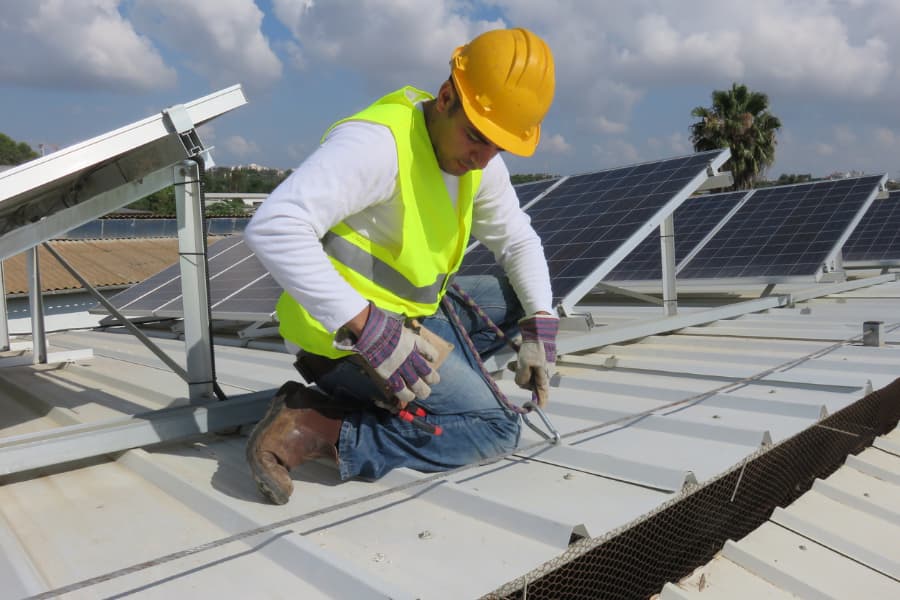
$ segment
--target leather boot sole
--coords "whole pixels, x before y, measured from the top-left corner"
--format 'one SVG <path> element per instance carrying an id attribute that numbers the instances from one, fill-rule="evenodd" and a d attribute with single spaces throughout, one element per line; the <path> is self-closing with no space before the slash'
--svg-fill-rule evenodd
<path id="1" fill-rule="evenodd" d="M 258 447 L 259 439 L 274 421 L 281 411 L 285 409 L 285 399 L 295 392 L 299 384 L 289 381 L 280 388 L 273 399 L 266 414 L 253 429 L 246 447 L 246 457 L 253 477 L 260 492 L 274 504 L 281 505 L 287 503 L 293 490 L 292 485 L 287 489 L 271 474 L 271 470 L 263 463 Z M 281 465 L 285 471 L 290 482 L 289 469 Z M 277 458 L 273 456 L 273 460 L 277 461 Z"/>

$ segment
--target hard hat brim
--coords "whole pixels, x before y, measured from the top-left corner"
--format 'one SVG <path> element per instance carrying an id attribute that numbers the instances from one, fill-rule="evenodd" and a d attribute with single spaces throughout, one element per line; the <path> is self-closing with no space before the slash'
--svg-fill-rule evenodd
<path id="1" fill-rule="evenodd" d="M 474 127 L 487 139 L 503 150 L 522 157 L 531 157 L 534 153 L 540 140 L 541 124 L 536 126 L 532 135 L 525 138 L 510 132 L 496 124 L 480 112 L 472 104 L 465 93 L 457 93 L 465 114 Z M 454 77 L 454 82 L 459 92 L 461 83 Z"/>

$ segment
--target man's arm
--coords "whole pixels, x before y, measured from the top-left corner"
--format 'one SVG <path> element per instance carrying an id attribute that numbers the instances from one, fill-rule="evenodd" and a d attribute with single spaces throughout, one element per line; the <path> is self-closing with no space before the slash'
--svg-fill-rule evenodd
<path id="1" fill-rule="evenodd" d="M 518 322 L 522 340 L 517 357 L 515 382 L 522 388 L 534 390 L 538 406 L 544 407 L 549 401 L 550 383 L 556 359 L 556 338 L 558 330 L 558 320 L 552 311 L 552 295 L 549 273 L 541 242 L 531 225 L 528 216 L 520 209 L 518 199 L 510 182 L 508 172 L 498 155 L 485 171 L 473 221 L 473 234 L 492 251 L 506 273 L 527 315 Z"/>
<path id="2" fill-rule="evenodd" d="M 277 282 L 329 330 L 333 331 L 346 324 L 355 334 L 359 334 L 368 314 L 368 301 L 352 288 L 331 264 L 320 241 L 327 231 L 336 224 L 391 197 L 394 191 L 397 173 L 396 152 L 392 135 L 387 128 L 375 124 L 352 122 L 336 127 L 319 148 L 304 161 L 292 175 L 276 188 L 258 209 L 245 230 L 245 241 Z"/>

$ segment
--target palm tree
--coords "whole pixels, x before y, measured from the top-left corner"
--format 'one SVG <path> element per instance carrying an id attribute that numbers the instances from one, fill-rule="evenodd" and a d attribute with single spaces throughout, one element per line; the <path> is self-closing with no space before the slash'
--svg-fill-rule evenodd
<path id="1" fill-rule="evenodd" d="M 716 90 L 712 92 L 712 107 L 695 107 L 691 112 L 692 116 L 701 119 L 690 126 L 691 138 L 695 151 L 702 151 L 730 147 L 731 157 L 726 166 L 732 173 L 735 190 L 751 188 L 757 175 L 774 162 L 777 130 L 781 127 L 781 121 L 768 111 L 768 96 L 763 93 L 750 91 L 745 85 L 733 83 L 730 90 Z"/>

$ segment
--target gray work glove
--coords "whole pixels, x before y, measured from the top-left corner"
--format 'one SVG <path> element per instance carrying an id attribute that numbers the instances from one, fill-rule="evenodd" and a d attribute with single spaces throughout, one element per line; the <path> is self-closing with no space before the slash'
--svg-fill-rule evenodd
<path id="1" fill-rule="evenodd" d="M 515 381 L 518 386 L 524 389 L 533 390 L 537 398 L 538 406 L 544 408 L 549 400 L 550 379 L 555 370 L 556 352 L 556 341 L 559 321 L 555 316 L 536 314 L 520 320 L 518 324 L 522 338 L 522 342 L 518 352 L 516 367 Z"/>
<path id="2" fill-rule="evenodd" d="M 424 399 L 430 395 L 432 386 L 440 381 L 440 376 L 428 362 L 434 362 L 437 357 L 437 352 L 433 346 L 409 328 L 404 326 L 404 321 L 390 315 L 370 302 L 370 314 L 357 340 L 353 344 L 348 337 L 339 333 L 333 344 L 339 349 L 356 351 L 387 384 L 389 393 L 394 395 L 400 403 L 401 408 L 417 398 Z"/>

